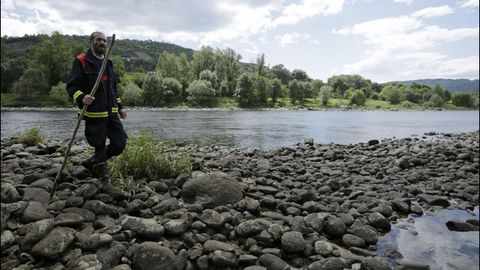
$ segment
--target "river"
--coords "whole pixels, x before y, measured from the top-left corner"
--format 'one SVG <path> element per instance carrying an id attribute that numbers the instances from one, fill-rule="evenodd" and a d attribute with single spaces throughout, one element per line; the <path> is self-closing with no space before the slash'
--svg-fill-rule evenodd
<path id="1" fill-rule="evenodd" d="M 314 138 L 316 143 L 332 143 L 345 144 L 366 142 L 372 139 L 399 138 L 415 136 L 420 137 L 426 132 L 437 132 L 454 133 L 475 131 L 479 129 L 479 116 L 478 111 L 240 111 L 236 110 L 182 111 L 176 111 L 135 110 L 129 112 L 129 118 L 123 121 L 125 128 L 130 135 L 136 134 L 143 129 L 151 129 L 157 138 L 176 139 L 191 141 L 203 144 L 217 143 L 246 148 L 270 148 L 286 146 L 291 146 L 308 138 Z M 37 127 L 50 139 L 65 139 L 70 137 L 76 124 L 76 113 L 72 111 L 1 111 L 1 139 L 23 132 L 32 127 Z M 78 136 L 83 139 L 83 123 Z"/>

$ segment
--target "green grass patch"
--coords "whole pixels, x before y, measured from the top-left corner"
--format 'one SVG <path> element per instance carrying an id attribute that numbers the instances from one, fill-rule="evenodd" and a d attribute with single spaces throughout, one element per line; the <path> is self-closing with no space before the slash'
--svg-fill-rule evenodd
<path id="1" fill-rule="evenodd" d="M 32 97 L 23 97 L 19 98 L 14 94 L 6 94 L 2 93 L 1 96 L 1 106 L 10 107 L 46 107 L 53 106 L 57 105 L 57 102 L 51 98 L 48 94 L 42 95 L 36 95 Z"/>
<path id="2" fill-rule="evenodd" d="M 218 97 L 217 99 L 217 103 L 216 105 L 221 108 L 236 108 L 238 107 L 238 103 L 236 99 L 232 97 Z"/>
<path id="3" fill-rule="evenodd" d="M 155 140 L 151 132 L 142 132 L 141 134 L 133 136 L 128 139 L 127 145 L 123 153 L 110 162 L 111 176 L 116 179 L 127 179 L 129 176 L 137 179 L 146 177 L 152 179 L 156 179 L 168 177 L 175 177 L 182 173 L 187 173 L 191 172 L 192 166 L 189 149 L 185 147 L 172 147 L 169 143 Z"/>
<path id="4" fill-rule="evenodd" d="M 39 143 L 44 143 L 45 141 L 45 137 L 43 133 L 37 128 L 31 128 L 22 134 L 18 135 L 16 139 L 18 143 L 21 143 L 29 146 L 33 146 Z"/>

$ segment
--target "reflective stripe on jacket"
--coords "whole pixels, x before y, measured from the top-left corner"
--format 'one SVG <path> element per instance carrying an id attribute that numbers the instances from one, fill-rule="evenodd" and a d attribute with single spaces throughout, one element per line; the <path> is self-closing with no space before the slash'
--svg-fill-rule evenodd
<path id="1" fill-rule="evenodd" d="M 90 93 L 94 85 L 101 67 L 97 62 L 91 50 L 88 50 L 86 54 L 81 54 L 76 57 L 73 63 L 72 69 L 68 77 L 66 89 L 71 99 L 77 103 L 80 113 L 83 108 L 83 99 L 85 95 Z M 94 102 L 90 105 L 88 107 L 84 115 L 84 119 L 99 119 L 117 115 L 118 110 L 122 108 L 121 101 L 118 94 L 116 74 L 115 74 L 112 61 L 109 59 L 103 76 L 100 84 L 94 96 L 95 98 Z"/>

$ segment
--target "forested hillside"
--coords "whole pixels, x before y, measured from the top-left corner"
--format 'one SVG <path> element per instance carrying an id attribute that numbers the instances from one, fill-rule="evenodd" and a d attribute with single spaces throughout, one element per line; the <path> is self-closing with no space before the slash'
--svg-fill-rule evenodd
<path id="1" fill-rule="evenodd" d="M 301 69 L 290 70 L 281 64 L 270 66 L 265 62 L 265 54 L 258 55 L 255 64 L 241 63 L 242 56 L 231 48 L 222 49 L 205 46 L 195 51 L 172 44 L 153 41 L 125 40 L 117 40 L 111 55 L 119 80 L 118 89 L 124 104 L 131 106 L 150 106 L 154 107 L 173 106 L 236 106 L 245 107 L 302 106 L 332 108 L 352 107 L 387 108 L 404 108 L 408 109 L 478 107 L 478 79 L 475 93 L 454 93 L 440 84 L 430 85 L 415 82 L 407 86 L 405 82 L 379 84 L 357 74 L 340 74 L 331 76 L 327 81 L 311 78 L 307 72 Z M 67 106 L 73 104 L 65 92 L 65 82 L 72 65 L 73 58 L 88 47 L 88 36 L 69 36 L 55 32 L 51 35 L 42 35 L 18 37 L 1 37 L 1 80 L 2 106 L 45 106 L 60 105 Z M 473 90 L 468 87 L 463 89 Z"/>
<path id="2" fill-rule="evenodd" d="M 451 92 L 473 92 L 478 93 L 480 90 L 479 81 L 478 79 L 474 80 L 464 79 L 421 79 L 417 80 L 400 81 L 392 82 L 390 83 L 395 83 L 407 85 L 410 85 L 414 83 L 427 85 L 431 87 L 436 87 L 434 86 L 439 85 Z"/>
<path id="3" fill-rule="evenodd" d="M 190 60 L 193 54 L 193 50 L 173 44 L 162 42 L 147 40 L 147 41 L 124 39 L 117 39 L 112 53 L 121 56 L 125 63 L 126 71 L 134 71 L 145 72 L 154 70 L 158 60 L 159 55 L 163 52 L 168 52 L 176 54 L 185 53 Z M 18 57 L 26 54 L 33 46 L 40 45 L 44 39 L 49 37 L 46 35 L 27 35 L 23 37 L 2 37 L 1 40 L 5 45 L 10 57 Z M 88 36 L 71 35 L 62 35 L 66 40 L 74 51 L 81 51 L 88 48 Z"/>

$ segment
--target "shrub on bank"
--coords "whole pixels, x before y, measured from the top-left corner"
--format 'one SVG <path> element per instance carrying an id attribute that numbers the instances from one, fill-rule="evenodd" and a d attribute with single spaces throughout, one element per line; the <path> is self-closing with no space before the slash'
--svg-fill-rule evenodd
<path id="1" fill-rule="evenodd" d="M 43 133 L 37 128 L 31 128 L 24 133 L 19 135 L 17 138 L 17 142 L 20 143 L 25 144 L 28 146 L 33 146 L 39 143 L 44 143 L 45 141 L 45 137 Z"/>
<path id="2" fill-rule="evenodd" d="M 124 152 L 110 163 L 111 172 L 113 177 L 119 179 L 123 179 L 129 176 L 136 178 L 141 178 L 146 177 L 152 179 L 156 179 L 166 177 L 175 177 L 184 172 L 187 173 L 191 172 L 192 165 L 188 149 L 186 148 L 179 148 L 175 151 L 165 142 L 161 142 L 154 139 L 152 134 L 148 133 L 144 133 L 139 135 L 130 137 Z"/>

